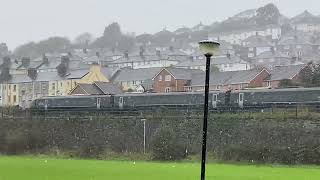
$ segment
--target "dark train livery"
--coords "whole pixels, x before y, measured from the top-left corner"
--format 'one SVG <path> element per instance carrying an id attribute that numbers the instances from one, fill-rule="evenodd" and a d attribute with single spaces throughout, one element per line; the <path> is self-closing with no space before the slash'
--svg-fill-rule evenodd
<path id="1" fill-rule="evenodd" d="M 40 110 L 65 109 L 102 109 L 119 110 L 142 109 L 164 107 L 168 108 L 172 107 L 177 108 L 179 107 L 202 108 L 204 101 L 204 92 L 177 92 L 175 93 L 157 93 L 135 94 L 106 95 L 100 96 L 76 96 L 54 97 L 45 97 L 35 100 L 32 104 L 32 109 Z M 209 98 L 209 107 L 212 109 L 216 109 L 230 107 L 237 108 L 266 107 L 276 105 L 312 104 L 320 105 L 320 88 L 291 88 L 289 89 L 283 89 L 239 90 L 230 92 L 230 91 L 225 92 L 221 91 L 211 91 Z"/>

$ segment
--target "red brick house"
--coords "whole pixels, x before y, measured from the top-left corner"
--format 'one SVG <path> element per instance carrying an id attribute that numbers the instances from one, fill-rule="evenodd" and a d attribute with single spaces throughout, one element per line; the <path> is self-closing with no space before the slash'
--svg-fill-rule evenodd
<path id="1" fill-rule="evenodd" d="M 253 69 L 251 70 L 236 71 L 220 72 L 215 72 L 210 74 L 210 90 L 237 90 L 242 89 L 248 87 L 263 87 L 265 79 L 267 79 L 270 75 L 270 74 L 267 69 Z M 197 74 L 193 76 L 191 82 L 190 86 L 186 86 L 185 88 L 189 91 L 203 91 L 204 89 L 204 84 L 205 74 L 203 73 L 201 74 Z"/>
<path id="2" fill-rule="evenodd" d="M 203 73 L 203 71 L 199 70 L 190 69 L 174 68 L 164 68 L 160 70 L 160 72 L 155 75 L 152 80 L 154 81 L 154 91 L 158 93 L 180 92 L 186 91 L 185 90 L 185 86 L 191 85 L 190 84 L 190 82 L 192 78 L 192 75 L 195 74 Z"/>
<path id="3" fill-rule="evenodd" d="M 279 66 L 275 67 L 270 71 L 270 75 L 269 78 L 266 79 L 264 83 L 264 86 L 271 88 L 279 88 L 280 82 L 283 80 L 290 80 L 293 84 L 297 84 L 301 81 L 300 77 L 302 72 L 305 70 L 307 70 L 308 65 L 303 64 L 301 65 L 297 65 L 283 66 Z"/>

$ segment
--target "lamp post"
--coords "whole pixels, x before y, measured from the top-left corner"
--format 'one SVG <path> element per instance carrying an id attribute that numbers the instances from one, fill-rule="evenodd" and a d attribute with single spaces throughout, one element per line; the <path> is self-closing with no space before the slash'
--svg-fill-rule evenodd
<path id="1" fill-rule="evenodd" d="M 207 131 L 208 111 L 208 106 L 209 92 L 209 88 L 210 68 L 210 61 L 212 56 L 216 55 L 220 45 L 220 43 L 213 41 L 208 40 L 204 40 L 199 42 L 199 47 L 203 54 L 205 55 L 206 59 L 206 69 L 205 74 L 206 72 L 205 81 L 205 93 L 204 110 L 203 127 L 202 146 L 202 150 L 201 169 L 201 180 L 205 180 L 205 176 L 206 158 L 206 153 L 207 135 Z"/>
<path id="2" fill-rule="evenodd" d="M 143 147 L 143 151 L 145 155 L 146 151 L 146 119 L 141 119 L 141 120 L 143 123 L 144 129 L 144 133 L 143 138 L 144 136 Z"/>

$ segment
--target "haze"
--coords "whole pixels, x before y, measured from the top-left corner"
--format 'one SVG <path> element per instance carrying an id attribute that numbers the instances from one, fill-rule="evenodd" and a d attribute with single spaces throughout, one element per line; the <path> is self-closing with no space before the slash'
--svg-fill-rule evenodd
<path id="1" fill-rule="evenodd" d="M 244 10 L 253 8 L 257 8 L 271 2 L 278 6 L 281 13 L 289 17 L 294 16 L 307 9 L 310 12 L 317 15 L 320 14 L 320 1 L 316 0 L 307 0 L 303 1 L 293 0 L 243 0 L 239 1 L 233 0 L 225 0 L 221 1 L 215 0 L 139 0 L 132 1 L 128 0 L 52 0 L 30 0 L 26 1 L 16 0 L 0 0 L 1 5 L 0 12 L 0 42 L 6 42 L 11 50 L 20 45 L 32 41 L 38 41 L 53 36 L 64 36 L 72 39 L 81 33 L 85 32 L 89 32 L 96 36 L 100 36 L 107 24 L 115 21 L 119 22 L 124 32 L 133 32 L 140 34 L 145 32 L 150 33 L 154 33 L 163 29 L 173 30 L 182 26 L 193 26 L 201 22 L 205 24 L 210 24 L 215 21 L 220 21 Z"/>

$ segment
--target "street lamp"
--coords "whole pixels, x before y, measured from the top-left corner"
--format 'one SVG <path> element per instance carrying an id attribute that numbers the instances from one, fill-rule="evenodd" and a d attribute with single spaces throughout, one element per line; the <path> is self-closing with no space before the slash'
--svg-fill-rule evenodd
<path id="1" fill-rule="evenodd" d="M 144 136 L 143 149 L 144 155 L 146 152 L 146 119 L 141 119 L 142 123 L 143 121 L 144 129 Z"/>
<path id="2" fill-rule="evenodd" d="M 210 68 L 210 61 L 212 56 L 216 55 L 219 49 L 220 43 L 213 41 L 208 40 L 204 40 L 199 42 L 199 47 L 202 53 L 205 55 L 206 59 L 206 63 L 205 90 L 205 95 L 204 110 L 203 129 L 202 147 L 202 151 L 201 170 L 201 180 L 205 180 L 205 174 L 206 158 L 206 154 L 207 134 L 207 130 L 208 112 L 208 108 L 209 88 Z"/>

